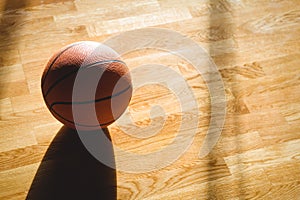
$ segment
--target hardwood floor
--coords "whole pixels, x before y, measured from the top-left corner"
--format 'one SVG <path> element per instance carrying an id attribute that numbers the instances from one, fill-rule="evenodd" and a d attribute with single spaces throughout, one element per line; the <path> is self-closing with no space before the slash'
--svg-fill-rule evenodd
<path id="1" fill-rule="evenodd" d="M 80 198 L 96 199 L 245 199 L 300 199 L 300 2 L 296 0 L 263 0 L 259 1 L 245 0 L 189 0 L 185 1 L 175 0 L 109 0 L 43 0 L 0 0 L 0 176 L 0 199 L 73 199 Z M 158 79 L 172 82 L 178 88 L 173 91 L 165 85 L 145 85 L 135 90 L 129 106 L 130 115 L 134 123 L 126 122 L 124 115 L 107 129 L 111 136 L 112 146 L 103 153 L 113 159 L 116 171 L 97 161 L 86 150 L 75 131 L 65 127 L 51 115 L 43 101 L 40 86 L 41 76 L 46 63 L 53 53 L 62 47 L 75 41 L 88 40 L 102 42 L 127 31 L 143 30 L 150 27 L 174 31 L 190 39 L 205 49 L 216 65 L 223 81 L 226 98 L 226 111 L 225 122 L 220 138 L 213 134 L 210 140 L 219 139 L 212 151 L 205 157 L 198 156 L 210 126 L 212 98 L 216 98 L 218 109 L 219 97 L 212 97 L 207 85 L 216 83 L 217 76 L 211 73 L 209 83 L 204 78 L 205 74 L 199 74 L 188 60 L 166 50 L 174 41 L 160 40 L 145 42 L 144 49 L 128 52 L 121 56 L 137 79 L 145 76 L 145 84 Z M 189 98 L 181 87 L 180 81 L 166 71 L 150 71 L 158 65 L 171 69 L 182 77 L 189 86 L 194 98 Z M 169 153 L 154 157 L 148 156 L 172 146 L 177 137 L 186 145 L 190 139 L 192 144 L 187 149 L 173 148 Z M 177 150 L 182 151 L 182 155 L 165 166 L 169 155 L 173 155 Z M 155 171 L 139 171 L 144 167 L 153 165 L 155 159 L 159 161 Z M 117 149 L 137 154 L 136 158 L 127 160 L 126 155 Z M 134 40 L 121 40 L 120 48 L 132 45 Z M 146 46 L 160 43 L 161 49 L 150 49 Z M 148 63 L 149 72 L 136 70 Z M 162 126 L 156 134 L 151 132 Z M 183 41 L 175 41 L 180 47 Z M 186 100 L 180 103 L 179 96 Z M 206 54 L 193 56 L 201 58 Z M 160 109 L 154 105 L 160 105 L 164 112 Z M 89 133 L 91 138 L 97 133 Z M 135 38 L 139 42 L 142 38 Z"/>

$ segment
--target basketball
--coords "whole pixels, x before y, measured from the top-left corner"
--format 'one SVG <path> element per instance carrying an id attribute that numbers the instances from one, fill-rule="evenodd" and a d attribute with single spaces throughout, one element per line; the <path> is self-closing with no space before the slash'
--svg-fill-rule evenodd
<path id="1" fill-rule="evenodd" d="M 131 79 L 128 68 L 115 51 L 109 47 L 97 42 L 87 41 L 83 41 L 74 43 L 64 47 L 55 53 L 47 63 L 42 76 L 41 83 L 41 87 L 44 100 L 49 110 L 55 118 L 70 128 L 81 130 L 95 130 L 101 128 L 105 128 L 119 118 L 126 109 L 130 101 L 132 93 L 132 88 Z"/>

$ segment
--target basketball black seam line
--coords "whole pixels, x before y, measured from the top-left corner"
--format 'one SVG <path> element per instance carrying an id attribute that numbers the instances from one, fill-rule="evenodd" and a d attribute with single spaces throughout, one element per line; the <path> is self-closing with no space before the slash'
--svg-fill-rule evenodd
<path id="1" fill-rule="evenodd" d="M 47 71 L 44 78 L 41 80 L 41 86 L 43 90 L 44 83 L 46 79 L 46 77 L 47 77 L 50 70 L 58 58 L 65 52 L 71 48 L 75 46 L 83 43 L 84 42 L 79 42 L 74 44 L 73 44 L 69 46 L 58 54 L 52 62 L 47 70 Z"/>
<path id="2" fill-rule="evenodd" d="M 128 87 L 122 90 L 117 93 L 110 96 L 103 97 L 95 100 L 84 101 L 76 102 L 55 102 L 50 105 L 50 109 L 53 110 L 53 106 L 58 105 L 58 104 L 61 105 L 79 104 L 84 104 L 95 103 L 109 99 L 113 98 L 114 97 L 118 96 L 124 93 L 131 88 L 131 85 L 128 86 Z"/>
<path id="3" fill-rule="evenodd" d="M 75 125 L 78 125 L 84 127 L 97 127 L 113 123 L 115 120 L 108 122 L 96 125 L 88 125 L 77 123 L 74 122 L 65 118 L 58 113 L 53 109 L 52 110 L 53 105 L 50 107 L 50 111 L 51 110 L 59 117 L 64 120 Z M 119 92 L 119 94 L 117 96 L 127 91 L 131 86 L 127 87 L 125 90 L 121 91 L 122 93 Z M 102 100 L 100 99 L 97 100 L 99 101 L 95 100 L 96 103 L 96 101 L 98 102 Z M 72 104 L 72 102 L 66 102 L 64 103 L 68 103 Z M 111 98 L 115 96 L 113 96 L 113 95 L 109 97 Z M 104 98 L 108 99 L 107 97 Z"/>
<path id="4" fill-rule="evenodd" d="M 69 76 L 73 74 L 74 73 L 78 72 L 78 69 L 75 70 L 70 72 L 59 79 L 52 84 L 51 87 L 49 87 L 47 92 L 45 93 L 44 98 L 46 98 L 46 97 L 54 87 Z M 106 61 L 101 61 L 89 64 L 90 65 L 83 66 L 81 67 L 88 68 L 93 67 L 93 65 L 102 64 L 109 63 L 118 62 L 126 65 L 123 61 L 119 60 L 104 60 Z"/>
<path id="5" fill-rule="evenodd" d="M 88 125 L 77 123 L 74 122 L 65 118 L 58 113 L 53 109 L 51 109 L 57 116 L 66 121 L 72 124 L 84 127 L 101 127 L 101 126 L 113 123 L 115 120 L 108 122 L 96 125 Z"/>

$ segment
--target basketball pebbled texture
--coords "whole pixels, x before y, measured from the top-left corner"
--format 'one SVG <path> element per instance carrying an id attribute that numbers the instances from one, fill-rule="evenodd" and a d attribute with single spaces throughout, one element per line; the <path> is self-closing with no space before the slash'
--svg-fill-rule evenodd
<path id="1" fill-rule="evenodd" d="M 127 107 L 131 98 L 132 90 L 131 78 L 126 64 L 122 61 L 117 53 L 110 48 L 97 42 L 83 41 L 68 45 L 57 52 L 51 57 L 46 66 L 42 75 L 41 86 L 44 100 L 48 108 L 55 118 L 70 128 L 82 130 L 93 130 L 106 127 L 120 117 Z"/>

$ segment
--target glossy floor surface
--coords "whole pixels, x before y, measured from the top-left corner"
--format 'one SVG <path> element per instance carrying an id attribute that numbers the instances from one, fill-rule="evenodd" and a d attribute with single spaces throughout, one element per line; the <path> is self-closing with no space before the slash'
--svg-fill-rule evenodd
<path id="1" fill-rule="evenodd" d="M 87 0 L 43 0 L 0 0 L 0 182 L 0 199 L 88 199 L 235 199 L 278 199 L 295 200 L 300 198 L 300 4 L 297 0 L 202 0 L 132 0 Z M 114 36 L 108 43 L 123 51 L 130 50 L 121 56 L 132 71 L 136 86 L 127 113 L 104 131 L 111 136 L 112 143 L 101 150 L 104 156 L 116 170 L 110 168 L 95 159 L 85 148 L 76 132 L 65 127 L 52 116 L 44 104 L 40 87 L 41 76 L 45 65 L 52 54 L 65 45 L 78 41 L 87 40 L 103 42 Z M 91 139 L 99 137 L 97 132 L 91 132 L 84 136 Z M 199 45 L 195 50 L 185 45 L 189 42 Z M 218 71 L 210 71 L 211 60 L 215 63 Z M 189 58 L 178 56 L 186 51 Z M 191 60 L 199 61 L 199 66 L 194 66 Z M 202 147 L 205 156 L 198 157 Z M 197 67 L 203 72 L 198 72 Z"/>

